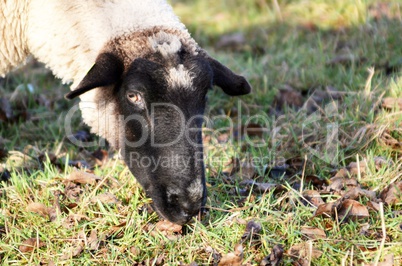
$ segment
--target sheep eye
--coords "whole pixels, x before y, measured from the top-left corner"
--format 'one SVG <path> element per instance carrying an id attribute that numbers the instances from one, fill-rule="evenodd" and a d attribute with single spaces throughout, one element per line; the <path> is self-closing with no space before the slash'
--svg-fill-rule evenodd
<path id="1" fill-rule="evenodd" d="M 143 99 L 140 93 L 136 92 L 128 92 L 127 95 L 127 99 L 132 103 L 137 105 L 142 103 L 143 101 Z"/>

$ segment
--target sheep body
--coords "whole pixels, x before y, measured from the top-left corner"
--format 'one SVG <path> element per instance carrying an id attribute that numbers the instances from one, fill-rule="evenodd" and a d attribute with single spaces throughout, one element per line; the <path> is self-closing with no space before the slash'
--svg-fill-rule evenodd
<path id="1" fill-rule="evenodd" d="M 0 41 L 0 76 L 4 75 L 11 69 L 23 63 L 28 55 L 32 55 L 51 69 L 54 74 L 66 83 L 72 83 L 71 89 L 76 87 L 94 63 L 96 58 L 107 43 L 116 39 L 133 39 L 132 33 L 137 33 L 149 28 L 160 27 L 173 30 L 190 38 L 186 28 L 179 20 L 165 0 L 90 0 L 86 1 L 76 0 L 18 0 L 14 1 L 0 0 L 0 26 L 2 37 Z M 81 95 L 80 108 L 84 122 L 91 127 L 91 131 L 110 140 L 111 129 L 116 128 L 117 123 L 113 117 L 111 105 L 101 109 L 93 103 L 98 102 L 97 91 L 93 90 Z M 131 54 L 125 58 L 127 64 L 134 58 L 139 56 L 146 45 L 135 40 L 131 43 L 120 42 L 121 49 L 126 49 Z M 98 117 L 106 117 L 111 118 L 106 122 Z M 111 144 L 118 148 L 116 141 L 111 140 Z M 123 47 L 126 43 L 127 47 Z"/>
<path id="2" fill-rule="evenodd" d="M 0 75 L 4 75 L 11 69 L 19 64 L 23 63 L 27 56 L 31 54 L 46 65 L 60 78 L 65 82 L 79 82 L 85 75 L 95 61 L 96 57 L 106 42 L 118 36 L 123 36 L 129 33 L 160 25 L 169 28 L 186 31 L 184 26 L 173 12 L 171 7 L 163 0 L 91 0 L 87 1 L 75 0 L 17 0 L 13 1 L 1 0 L 0 5 L 0 27 L 1 31 L 0 48 Z"/>
<path id="3" fill-rule="evenodd" d="M 237 75 L 207 54 L 193 39 L 165 0 L 0 0 L 0 75 L 4 75 L 12 68 L 22 63 L 30 53 L 52 70 L 54 74 L 66 82 L 72 83 L 73 90 L 65 96 L 69 99 L 79 96 L 81 100 L 79 104 L 83 119 L 93 132 L 107 139 L 112 146 L 119 150 L 127 165 L 153 202 L 154 209 L 164 218 L 182 224 L 187 222 L 200 211 L 206 200 L 206 189 L 201 132 L 207 92 L 214 84 L 221 88 L 224 92 L 232 96 L 247 94 L 252 89 L 244 77 Z M 65 128 L 68 134 L 70 118 L 77 109 L 72 107 L 65 118 Z M 168 163 L 159 165 L 161 159 Z"/>

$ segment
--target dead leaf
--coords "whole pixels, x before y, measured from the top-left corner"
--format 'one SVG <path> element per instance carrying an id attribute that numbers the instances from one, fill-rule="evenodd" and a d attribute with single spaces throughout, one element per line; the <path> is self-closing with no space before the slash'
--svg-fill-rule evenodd
<path id="1" fill-rule="evenodd" d="M 279 266 L 282 259 L 284 251 L 283 247 L 280 245 L 275 245 L 272 249 L 271 254 L 263 259 L 260 264 L 260 266 Z"/>
<path id="2" fill-rule="evenodd" d="M 91 202 L 94 203 L 98 202 L 98 201 L 104 204 L 115 204 L 119 203 L 119 201 L 116 197 L 116 196 L 109 192 L 107 192 L 96 196 L 96 197 L 91 198 Z"/>
<path id="3" fill-rule="evenodd" d="M 264 131 L 267 131 L 262 126 L 256 123 L 249 123 L 245 125 L 242 125 L 241 128 L 241 136 L 255 137 L 262 138 L 263 138 Z"/>
<path id="4" fill-rule="evenodd" d="M 27 211 L 36 213 L 40 215 L 45 218 L 48 218 L 49 216 L 49 214 L 48 207 L 41 203 L 37 203 L 33 202 L 35 203 L 30 203 L 27 207 Z"/>
<path id="5" fill-rule="evenodd" d="M 37 238 L 28 238 L 19 246 L 19 250 L 24 253 L 28 253 L 33 251 L 36 248 L 40 248 L 46 245 L 45 242 L 44 242 Z"/>
<path id="6" fill-rule="evenodd" d="M 336 208 L 336 202 L 329 202 L 331 203 L 326 203 L 319 205 L 317 209 L 315 211 L 313 215 L 313 217 L 323 216 L 324 218 L 331 217 L 333 217 L 332 216 L 334 212 L 334 208 Z"/>
<path id="7" fill-rule="evenodd" d="M 367 206 L 377 212 L 380 211 L 380 204 L 374 201 L 371 201 L 367 203 Z"/>
<path id="8" fill-rule="evenodd" d="M 290 256 L 301 259 L 306 259 L 310 258 L 315 259 L 313 258 L 318 258 L 324 253 L 313 246 L 312 246 L 311 242 L 305 242 L 303 243 L 297 244 L 291 247 L 287 252 Z"/>
<path id="9" fill-rule="evenodd" d="M 346 199 L 350 199 L 355 200 L 361 197 L 362 196 L 364 196 L 373 201 L 377 200 L 376 199 L 376 194 L 374 191 L 362 189 L 360 187 L 356 187 L 354 188 L 349 190 L 344 193 L 342 193 L 343 198 Z"/>
<path id="10" fill-rule="evenodd" d="M 339 220 L 343 220 L 348 219 L 356 220 L 369 217 L 369 213 L 367 207 L 358 202 L 354 200 L 347 199 L 343 201 L 342 202 L 337 210 L 338 210 L 338 214 Z"/>
<path id="11" fill-rule="evenodd" d="M 130 250 L 129 248 L 131 254 L 135 255 L 133 256 L 139 256 L 137 255 L 141 254 L 141 249 L 137 247 L 133 246 L 131 248 L 130 246 Z"/>
<path id="12" fill-rule="evenodd" d="M 343 168 L 339 169 L 336 173 L 333 178 L 346 178 L 350 177 L 350 174 L 347 168 Z"/>
<path id="13" fill-rule="evenodd" d="M 182 232 L 182 226 L 171 222 L 166 220 L 160 220 L 156 225 L 156 227 L 159 231 L 164 233 L 168 235 L 175 233 L 179 233 L 180 235 Z"/>
<path id="14" fill-rule="evenodd" d="M 317 207 L 325 203 L 323 201 L 319 192 L 315 190 L 305 190 L 302 195 L 303 195 L 304 198 L 312 204 Z"/>
<path id="15" fill-rule="evenodd" d="M 254 180 L 245 180 L 238 184 L 242 187 L 244 187 L 249 190 L 250 189 L 252 189 L 254 193 L 262 194 L 267 192 L 272 189 L 277 187 L 279 185 L 272 183 L 259 183 Z"/>
<path id="16" fill-rule="evenodd" d="M 328 185 L 329 184 L 328 180 L 319 178 L 318 176 L 312 175 L 308 175 L 303 178 L 305 184 L 310 184 L 314 186 L 314 187 L 318 189 L 322 189 L 323 187 Z"/>
<path id="17" fill-rule="evenodd" d="M 375 263 L 365 264 L 363 265 L 368 266 L 393 266 L 397 264 L 394 264 L 394 255 L 392 254 L 387 254 L 389 255 L 385 256 L 383 261 L 376 264 Z"/>
<path id="18" fill-rule="evenodd" d="M 402 181 L 400 181 L 397 183 L 391 184 L 384 189 L 380 194 L 380 198 L 381 198 L 383 202 L 387 203 L 389 205 L 395 205 L 400 202 L 401 202 L 402 196 Z"/>
<path id="19" fill-rule="evenodd" d="M 329 180 L 329 185 L 326 187 L 326 191 L 331 192 L 336 191 L 334 192 L 338 192 L 347 187 L 350 189 L 355 187 L 360 186 L 355 178 L 334 177 Z"/>
<path id="20" fill-rule="evenodd" d="M 79 202 L 81 194 L 83 193 L 83 190 L 79 184 L 76 184 L 72 182 L 68 182 L 65 187 L 64 195 L 69 199 L 76 202 Z"/>
<path id="21" fill-rule="evenodd" d="M 397 98 L 387 97 L 382 100 L 382 107 L 386 109 L 391 110 L 397 108 L 400 110 L 402 110 L 402 98 Z"/>
<path id="22" fill-rule="evenodd" d="M 205 252 L 211 254 L 212 256 L 213 262 L 212 260 L 213 264 L 214 265 L 218 265 L 218 262 L 221 260 L 222 256 L 221 254 L 210 246 L 208 246 L 205 248 Z"/>
<path id="23" fill-rule="evenodd" d="M 78 225 L 79 222 L 83 220 L 87 221 L 91 220 L 87 216 L 78 214 L 69 214 L 64 220 L 62 224 L 64 228 L 69 229 L 74 227 L 74 226 Z"/>
<path id="24" fill-rule="evenodd" d="M 64 251 L 62 257 L 61 255 L 61 260 L 70 260 L 75 257 L 79 256 L 83 251 L 85 247 L 85 241 L 86 235 L 84 231 L 83 230 L 79 232 L 76 238 L 71 241 L 72 243 L 72 245 Z"/>
<path id="25" fill-rule="evenodd" d="M 70 260 L 73 258 L 78 256 L 83 252 L 85 245 L 83 241 L 76 241 L 71 247 L 67 248 L 63 254 L 60 259 L 63 260 Z"/>
<path id="26" fill-rule="evenodd" d="M 100 166 L 105 165 L 109 158 L 109 155 L 107 151 L 100 148 L 99 148 L 91 154 L 95 159 L 96 160 L 96 164 Z"/>
<path id="27" fill-rule="evenodd" d="M 301 233 L 306 236 L 310 239 L 325 239 L 326 237 L 326 235 L 323 229 L 312 227 L 305 226 L 301 228 Z"/>
<path id="28" fill-rule="evenodd" d="M 101 180 L 101 178 L 93 174 L 82 171 L 75 170 L 71 172 L 71 173 L 67 179 L 67 181 L 68 181 L 80 184 L 87 184 L 94 185 L 97 181 Z"/>
<path id="29" fill-rule="evenodd" d="M 241 238 L 241 243 L 242 243 L 249 240 L 257 239 L 260 237 L 259 233 L 261 232 L 262 228 L 261 224 L 253 221 L 251 221 L 247 223 L 245 231 Z"/>
<path id="30" fill-rule="evenodd" d="M 89 250 L 97 250 L 99 247 L 98 235 L 97 230 L 94 229 L 93 231 L 92 229 L 90 235 L 87 240 Z"/>
<path id="31" fill-rule="evenodd" d="M 250 162 L 245 162 L 241 164 L 240 170 L 242 179 L 251 179 L 255 178 L 257 173 L 256 172 L 255 166 Z"/>
<path id="32" fill-rule="evenodd" d="M 283 89 L 279 90 L 279 94 L 275 97 L 274 104 L 277 108 L 282 109 L 286 106 L 288 106 L 298 108 L 302 107 L 304 101 L 301 93 L 290 86 L 286 85 Z"/>
<path id="33" fill-rule="evenodd" d="M 219 261 L 218 266 L 240 266 L 242 265 L 243 255 L 243 248 L 241 244 L 237 244 L 235 247 L 234 252 L 232 252 L 222 256 L 221 260 Z"/>
<path id="34" fill-rule="evenodd" d="M 387 160 L 386 158 L 382 157 L 378 156 L 380 157 L 375 157 L 374 160 L 375 166 L 377 170 L 379 170 L 384 167 L 386 166 L 390 166 L 393 165 L 393 161 L 391 160 Z"/>
<path id="35" fill-rule="evenodd" d="M 348 165 L 348 169 L 351 175 L 358 175 L 360 170 L 360 174 L 364 175 L 366 173 L 368 166 L 366 160 L 363 160 L 359 162 L 359 164 L 356 162 L 352 162 Z"/>

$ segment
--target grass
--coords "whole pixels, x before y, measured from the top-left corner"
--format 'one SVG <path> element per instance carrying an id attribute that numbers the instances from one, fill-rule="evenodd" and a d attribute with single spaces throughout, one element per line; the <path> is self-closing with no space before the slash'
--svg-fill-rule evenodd
<path id="1" fill-rule="evenodd" d="M 145 265 L 157 265 L 153 259 L 164 255 L 164 263 L 168 265 L 191 264 L 212 265 L 217 261 L 214 257 L 232 252 L 244 233 L 248 222 L 255 221 L 261 224 L 260 238 L 243 242 L 244 264 L 258 265 L 278 243 L 288 252 L 293 245 L 309 242 L 324 255 L 312 258 L 311 265 L 368 264 L 393 253 L 396 266 L 402 259 L 401 202 L 384 208 L 384 215 L 372 209 L 366 219 L 341 223 L 332 218 L 312 217 L 315 209 L 301 203 L 301 190 L 293 182 L 312 174 L 328 180 L 332 172 L 363 158 L 369 163 L 365 173 L 352 177 L 365 187 L 379 194 L 388 184 L 401 181 L 401 122 L 400 109 L 390 111 L 380 108 L 383 97 L 402 98 L 402 11 L 400 1 L 308 1 L 208 0 L 184 1 L 174 0 L 173 6 L 196 40 L 219 60 L 249 79 L 253 87 L 253 94 L 237 99 L 227 97 L 217 88 L 209 93 L 208 115 L 215 122 L 208 127 L 219 129 L 229 124 L 223 119 L 218 119 L 218 115 L 231 115 L 237 123 L 255 122 L 267 129 L 263 137 L 249 140 L 263 144 L 258 147 L 242 142 L 218 142 L 219 134 L 212 136 L 210 142 L 206 142 L 206 161 L 209 211 L 203 219 L 185 228 L 183 234 L 165 235 L 154 228 L 159 218 L 146 207 L 149 201 L 124 164 L 109 150 L 112 159 L 94 169 L 94 173 L 103 179 L 102 183 L 81 185 L 81 198 L 73 209 L 70 200 L 56 196 L 68 186 L 63 181 L 74 169 L 66 165 L 69 160 L 89 160 L 88 154 L 96 150 L 81 150 L 67 141 L 64 129 L 64 117 L 74 103 L 62 99 L 68 89 L 41 67 L 33 63 L 16 71 L 0 82 L 0 96 L 11 100 L 15 112 L 20 112 L 20 119 L 12 123 L 0 122 L 0 142 L 11 154 L 0 166 L 10 171 L 11 179 L 0 186 L 0 255 L 3 265 L 45 264 L 80 265 L 132 265 L 143 261 Z M 226 165 L 233 156 L 243 162 L 248 158 L 259 159 L 254 168 L 262 183 L 285 184 L 282 194 L 271 190 L 263 194 L 247 191 L 240 193 L 243 168 L 228 179 Z M 285 106 L 278 104 L 278 93 L 289 87 L 301 93 L 304 103 L 318 89 L 332 88 L 342 95 L 335 110 L 323 108 L 332 101 L 324 101 L 317 110 L 289 106 L 293 98 L 285 98 Z M 71 206 L 53 221 L 27 210 L 30 203 L 35 202 L 51 207 L 58 201 L 62 208 Z M 30 252 L 21 252 L 19 247 L 27 238 L 39 238 L 45 245 Z M 311 240 L 300 232 L 305 225 L 324 230 L 326 238 Z M 240 32 L 243 37 L 235 44 L 218 45 L 222 37 Z M 118 203 L 104 203 L 92 199 L 108 191 L 118 198 Z M 329 125 L 338 127 L 336 145 L 325 143 Z M 41 162 L 38 158 L 42 153 L 56 154 L 59 167 L 47 160 Z M 394 163 L 377 169 L 374 159 L 380 156 Z M 286 254 L 283 258 L 283 265 L 306 262 Z M 85 128 L 77 114 L 73 124 L 75 131 Z M 340 195 L 334 193 L 321 196 L 328 202 L 338 199 Z M 89 239 L 92 231 L 97 235 L 97 245 L 91 247 Z M 286 172 L 280 167 L 285 162 L 290 166 Z M 72 256 L 83 241 L 83 250 Z M 367 198 L 361 197 L 359 201 L 368 205 Z M 382 234 L 382 217 L 387 235 Z M 305 183 L 303 189 L 317 189 Z M 360 233 L 365 226 L 369 228 L 366 234 Z M 35 90 L 32 94 L 26 88 L 30 86 Z M 320 116 L 311 122 L 314 113 Z"/>

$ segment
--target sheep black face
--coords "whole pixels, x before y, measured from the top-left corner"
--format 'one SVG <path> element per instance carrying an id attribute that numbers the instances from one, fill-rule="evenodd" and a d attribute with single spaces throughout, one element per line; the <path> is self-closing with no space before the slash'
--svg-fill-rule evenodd
<path id="1" fill-rule="evenodd" d="M 160 216 L 178 224 L 185 224 L 194 216 L 198 214 L 201 208 L 205 205 L 206 195 L 202 141 L 202 124 L 207 92 L 214 84 L 220 87 L 229 95 L 240 95 L 249 93 L 250 87 L 244 78 L 235 74 L 215 60 L 204 55 L 192 56 L 186 54 L 178 55 L 177 60 L 161 61 L 160 56 L 135 59 L 126 70 L 121 60 L 113 54 L 106 53 L 99 56 L 94 66 L 76 89 L 68 94 L 66 98 L 72 98 L 96 87 L 106 87 L 98 92 L 107 95 L 107 101 L 113 103 L 117 115 L 124 126 L 117 129 L 119 141 L 114 141 L 121 150 L 126 163 L 153 202 L 153 207 Z"/>

